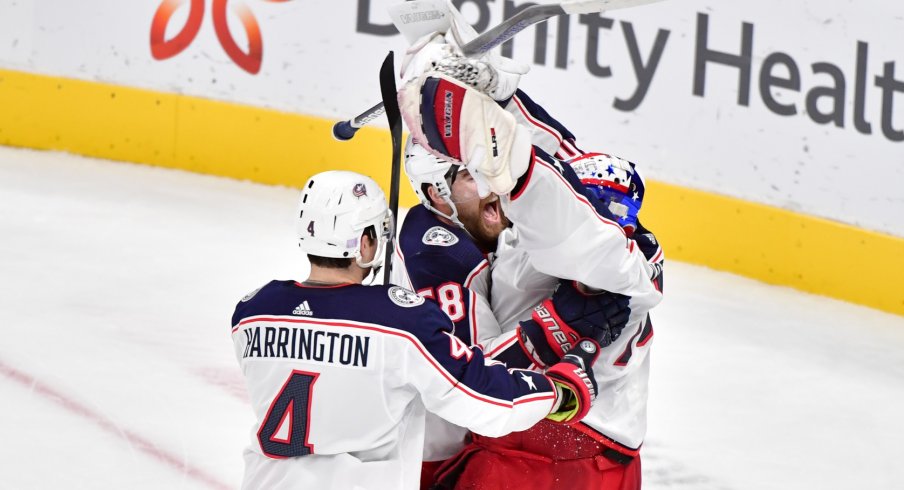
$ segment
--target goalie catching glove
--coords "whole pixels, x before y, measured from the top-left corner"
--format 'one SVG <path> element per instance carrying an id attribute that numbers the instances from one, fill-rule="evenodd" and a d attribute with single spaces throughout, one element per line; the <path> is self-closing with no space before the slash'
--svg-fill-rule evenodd
<path id="1" fill-rule="evenodd" d="M 557 400 L 547 419 L 560 423 L 571 424 L 577 423 L 589 412 L 592 402 L 596 399 L 598 388 L 592 372 L 592 366 L 599 355 L 599 346 L 593 340 L 583 339 L 575 347 L 565 354 L 561 361 L 551 367 L 545 374 L 552 380 L 557 396 Z"/>
<path id="2" fill-rule="evenodd" d="M 545 300 L 534 308 L 531 319 L 520 323 L 521 340 L 525 350 L 540 366 L 550 366 L 556 362 L 582 339 L 589 338 L 604 347 L 610 344 L 619 337 L 629 318 L 630 312 L 629 297 L 617 293 L 603 292 L 590 294 L 580 291 L 574 281 L 562 280 L 551 298 Z"/>
<path id="3" fill-rule="evenodd" d="M 487 94 L 451 75 L 474 82 L 484 80 L 478 66 L 465 59 L 451 59 L 444 63 L 437 63 L 434 69 L 407 83 L 397 94 L 402 115 L 414 139 L 431 153 L 441 158 L 453 160 L 465 166 L 477 181 L 480 194 L 483 198 L 490 192 L 502 195 L 508 194 L 514 187 L 516 182 L 527 170 L 532 152 L 531 136 L 527 129 L 518 125 L 513 115 L 504 110 Z"/>

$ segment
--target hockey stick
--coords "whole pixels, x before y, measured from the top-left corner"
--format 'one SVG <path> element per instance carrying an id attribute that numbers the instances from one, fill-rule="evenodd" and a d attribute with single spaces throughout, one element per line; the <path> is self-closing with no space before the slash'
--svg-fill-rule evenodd
<path id="1" fill-rule="evenodd" d="M 391 135 L 392 149 L 391 178 L 389 206 L 394 220 L 397 219 L 399 195 L 402 135 L 402 120 L 397 98 L 393 52 L 391 50 L 386 57 L 381 67 L 379 77 L 381 93 Z M 391 231 L 391 238 L 386 248 L 386 255 L 384 261 L 384 274 L 383 285 L 389 285 L 392 266 L 392 257 L 395 245 L 395 225 Z"/>
<path id="2" fill-rule="evenodd" d="M 660 1 L 662 0 L 566 0 L 556 4 L 542 5 L 536 5 L 526 8 L 515 15 L 483 33 L 461 47 L 465 56 L 473 56 L 482 54 L 507 41 L 526 28 L 555 16 L 599 12 L 639 6 Z M 384 110 L 383 103 L 378 103 L 359 115 L 349 120 L 339 122 L 334 125 L 332 131 L 334 138 L 340 141 L 346 141 L 353 138 L 358 129 L 366 125 L 382 114 Z"/>

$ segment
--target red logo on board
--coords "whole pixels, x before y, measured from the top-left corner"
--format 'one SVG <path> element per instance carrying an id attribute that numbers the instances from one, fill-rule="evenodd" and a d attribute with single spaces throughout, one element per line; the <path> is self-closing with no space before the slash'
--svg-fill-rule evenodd
<path id="1" fill-rule="evenodd" d="M 259 72 L 261 66 L 263 53 L 263 43 L 259 25 L 251 10 L 241 1 L 229 4 L 229 0 L 212 0 L 212 19 L 215 32 L 220 44 L 233 62 L 248 73 L 255 74 Z M 205 0 L 163 0 L 155 13 L 151 26 L 150 41 L 152 57 L 157 60 L 169 59 L 179 54 L 193 42 L 199 31 L 204 17 Z M 171 39 L 165 39 L 166 29 L 174 13 L 186 3 L 190 3 L 188 19 L 180 31 Z M 238 17 L 246 33 L 248 41 L 248 50 L 244 51 L 237 44 L 227 22 L 227 8 Z M 270 2 L 285 2 L 290 0 L 263 0 Z"/>

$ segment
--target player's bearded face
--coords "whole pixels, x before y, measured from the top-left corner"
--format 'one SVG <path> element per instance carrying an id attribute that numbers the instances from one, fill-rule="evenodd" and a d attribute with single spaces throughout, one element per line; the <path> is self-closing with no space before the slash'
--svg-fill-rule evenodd
<path id="1" fill-rule="evenodd" d="M 498 196 L 494 194 L 482 199 L 478 195 L 476 183 L 470 173 L 464 170 L 458 173 L 451 187 L 451 198 L 458 211 L 458 217 L 468 232 L 477 242 L 480 247 L 487 251 L 495 250 L 498 237 L 509 224 L 509 220 L 504 216 Z"/>

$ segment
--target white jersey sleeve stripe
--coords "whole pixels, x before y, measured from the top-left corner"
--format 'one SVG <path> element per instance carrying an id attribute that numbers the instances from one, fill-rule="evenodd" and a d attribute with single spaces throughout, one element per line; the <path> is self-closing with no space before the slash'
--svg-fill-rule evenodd
<path id="1" fill-rule="evenodd" d="M 657 252 L 657 253 L 650 261 L 651 263 L 655 263 L 661 260 L 663 253 L 662 249 L 660 248 Z"/>
<path id="2" fill-rule="evenodd" d="M 518 342 L 518 331 L 517 329 L 502 335 L 509 335 L 508 339 L 496 346 L 490 351 L 485 354 L 487 357 L 491 357 L 512 345 Z"/>
<path id="3" fill-rule="evenodd" d="M 468 274 L 464 282 L 463 286 L 466 288 L 470 288 L 473 281 L 482 270 L 486 269 L 489 265 L 488 260 L 484 259 Z"/>
<path id="4" fill-rule="evenodd" d="M 476 314 L 477 295 L 474 291 L 469 289 L 468 292 L 470 296 L 470 333 L 473 344 L 477 342 L 479 329 L 477 324 L 478 318 Z"/>
<path id="5" fill-rule="evenodd" d="M 547 132 L 554 137 L 560 146 L 562 142 L 562 136 L 554 129 L 548 125 L 532 116 L 529 111 L 526 110 L 519 98 L 516 96 L 513 98 L 519 110 L 530 123 L 539 128 Z"/>

